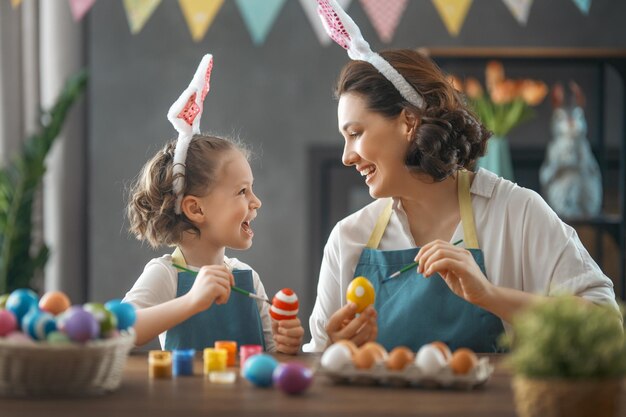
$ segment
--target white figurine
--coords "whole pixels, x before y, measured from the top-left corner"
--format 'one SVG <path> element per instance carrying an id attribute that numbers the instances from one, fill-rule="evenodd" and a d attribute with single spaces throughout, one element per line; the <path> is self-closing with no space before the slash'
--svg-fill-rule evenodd
<path id="1" fill-rule="evenodd" d="M 586 218 L 598 215 L 602 206 L 602 184 L 601 175 L 598 164 L 593 155 L 587 136 L 587 124 L 583 108 L 585 104 L 585 97 L 579 86 L 575 82 L 570 82 L 570 89 L 574 98 L 574 103 L 570 106 L 564 105 L 564 89 L 562 85 L 558 84 L 553 87 L 552 98 L 554 109 L 551 124 L 553 138 L 547 148 L 546 158 L 540 169 L 539 177 L 544 197 L 557 214 L 563 218 Z"/>

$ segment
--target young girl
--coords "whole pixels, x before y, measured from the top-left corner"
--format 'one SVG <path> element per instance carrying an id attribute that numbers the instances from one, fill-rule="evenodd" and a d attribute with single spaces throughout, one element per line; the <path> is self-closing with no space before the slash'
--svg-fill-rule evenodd
<path id="1" fill-rule="evenodd" d="M 304 332 L 299 319 L 271 321 L 268 303 L 230 292 L 233 285 L 267 299 L 266 293 L 257 273 L 244 263 L 225 256 L 225 248 L 246 249 L 251 246 L 254 234 L 251 225 L 262 203 L 253 192 L 253 176 L 248 161 L 248 151 L 226 139 L 196 133 L 203 99 L 207 92 L 212 60 L 205 57 L 192 83 L 170 110 L 170 119 L 178 117 L 185 123 L 174 126 L 179 130 L 179 139 L 169 143 L 146 164 L 132 189 L 127 210 L 131 231 L 138 239 L 146 241 L 154 248 L 161 245 L 176 246 L 173 254 L 152 259 L 124 299 L 137 307 L 136 344 L 142 345 L 158 335 L 163 349 L 196 348 L 212 347 L 217 340 L 234 340 L 241 344 L 262 344 L 266 350 L 294 354 L 299 350 Z M 185 124 L 193 129 L 184 130 Z"/>

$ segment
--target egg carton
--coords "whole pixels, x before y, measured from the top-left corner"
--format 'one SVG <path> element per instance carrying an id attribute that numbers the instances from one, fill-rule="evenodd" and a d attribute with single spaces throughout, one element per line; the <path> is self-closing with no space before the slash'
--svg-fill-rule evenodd
<path id="1" fill-rule="evenodd" d="M 409 364 L 402 370 L 389 370 L 383 362 L 376 363 L 369 369 L 360 369 L 351 364 L 346 364 L 336 370 L 331 370 L 318 363 L 317 372 L 330 378 L 333 382 L 341 384 L 364 385 L 405 386 L 428 388 L 461 389 L 474 389 L 485 384 L 493 372 L 494 368 L 487 357 L 479 358 L 475 367 L 466 374 L 455 374 L 449 366 L 442 368 L 440 372 L 434 375 L 427 375 L 414 363 Z"/>

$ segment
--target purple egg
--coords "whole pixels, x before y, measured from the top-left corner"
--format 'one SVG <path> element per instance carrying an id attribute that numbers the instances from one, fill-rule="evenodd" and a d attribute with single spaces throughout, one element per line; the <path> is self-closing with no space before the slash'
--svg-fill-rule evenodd
<path id="1" fill-rule="evenodd" d="M 57 325 L 59 329 L 63 332 L 72 340 L 78 342 L 85 342 L 89 340 L 97 338 L 100 330 L 99 324 L 95 317 L 90 313 L 86 311 L 80 306 L 76 305 L 67 310 L 59 317 Z"/>
<path id="2" fill-rule="evenodd" d="M 273 373 L 273 379 L 274 385 L 281 389 L 284 392 L 291 395 L 299 394 L 305 391 L 311 384 L 313 380 L 313 374 L 312 370 L 303 364 L 298 362 L 290 362 L 288 363 L 280 363 L 275 369 Z"/>

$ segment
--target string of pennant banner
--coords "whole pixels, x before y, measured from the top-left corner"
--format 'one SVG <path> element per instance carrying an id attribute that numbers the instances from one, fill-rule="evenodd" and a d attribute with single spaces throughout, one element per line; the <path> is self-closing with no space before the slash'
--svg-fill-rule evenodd
<path id="1" fill-rule="evenodd" d="M 263 44 L 286 0 L 234 0 L 253 41 L 258 46 Z M 358 0 L 382 42 L 391 43 L 409 0 Z M 201 41 L 222 7 L 225 0 L 178 0 L 182 12 L 193 40 L 197 42 Z M 455 37 L 459 35 L 474 0 L 423 0 L 425 7 L 435 7 L 450 36 Z M 159 6 L 162 0 L 122 0 L 131 33 L 138 34 Z M 298 0 L 310 23 L 320 43 L 324 45 L 330 44 L 330 39 L 326 34 L 317 15 L 317 2 L 313 0 Z M 528 21 L 533 0 L 501 0 L 520 26 L 525 26 Z M 97 0 L 68 0 L 74 21 L 80 21 L 92 8 Z M 588 15 L 593 0 L 570 0 L 584 15 Z M 352 0 L 337 0 L 346 11 L 351 6 Z M 18 8 L 24 0 L 11 0 L 13 8 Z"/>

